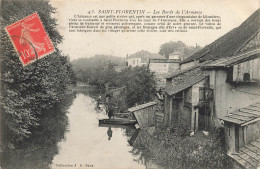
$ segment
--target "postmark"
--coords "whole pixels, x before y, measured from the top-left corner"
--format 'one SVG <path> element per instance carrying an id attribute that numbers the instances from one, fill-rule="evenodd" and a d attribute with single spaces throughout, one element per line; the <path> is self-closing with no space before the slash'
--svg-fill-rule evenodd
<path id="1" fill-rule="evenodd" d="M 23 65 L 24 66 L 25 66 L 54 52 L 56 50 L 55 49 L 46 31 L 45 30 L 43 25 L 38 14 L 35 12 L 33 14 L 6 27 L 6 30 L 11 40 L 13 45 L 16 50 Z"/>

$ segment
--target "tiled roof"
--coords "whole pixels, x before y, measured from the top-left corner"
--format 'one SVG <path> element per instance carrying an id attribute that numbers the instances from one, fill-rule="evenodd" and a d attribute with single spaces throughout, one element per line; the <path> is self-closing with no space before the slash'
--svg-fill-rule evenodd
<path id="1" fill-rule="evenodd" d="M 167 78 L 173 78 L 184 73 L 188 72 L 189 71 L 200 67 L 200 65 L 196 65 L 194 66 L 193 66 L 189 68 L 179 71 L 174 72 L 166 77 Z"/>
<path id="2" fill-rule="evenodd" d="M 200 63 L 196 65 L 180 71 L 176 71 L 166 76 L 166 78 L 173 78 L 182 74 L 184 74 L 190 71 L 192 71 L 196 69 L 198 69 L 204 65 L 205 65 L 212 62 L 213 61 L 206 61 L 202 63 Z"/>
<path id="3" fill-rule="evenodd" d="M 152 59 L 167 59 L 161 55 L 157 53 L 150 53 L 150 54 L 149 58 Z"/>
<path id="4" fill-rule="evenodd" d="M 179 51 L 174 51 L 174 52 L 169 55 L 174 55 L 184 53 Z"/>
<path id="5" fill-rule="evenodd" d="M 241 148 L 240 149 L 238 153 L 230 154 L 228 154 L 229 156 L 235 160 L 241 165 L 245 168 L 250 169 L 255 169 L 260 167 L 260 139 L 256 139 L 258 140 L 252 142 Z"/>
<path id="6" fill-rule="evenodd" d="M 152 59 L 167 59 L 161 55 L 157 53 L 151 53 L 147 51 L 142 50 L 140 51 L 139 51 L 127 57 L 130 58 L 136 58 L 149 59 L 147 58 Z"/>
<path id="7" fill-rule="evenodd" d="M 172 95 L 184 90 L 201 81 L 208 77 L 209 76 L 205 74 L 199 69 L 196 70 L 192 72 L 187 73 L 189 74 L 184 74 L 180 75 L 179 79 L 175 79 L 176 83 L 176 85 L 174 85 L 166 86 L 165 91 L 168 95 Z"/>
<path id="8" fill-rule="evenodd" d="M 260 57 L 260 49 L 258 49 L 248 52 L 235 56 L 228 58 L 222 58 L 211 62 L 202 66 L 202 67 L 206 68 L 223 67 L 227 67 L 237 64 L 253 59 Z"/>
<path id="9" fill-rule="evenodd" d="M 169 59 L 163 58 L 165 59 L 150 59 L 150 63 L 180 63 L 180 60 L 178 59 Z"/>
<path id="10" fill-rule="evenodd" d="M 145 104 L 144 104 L 129 108 L 128 110 L 129 112 L 133 112 L 144 108 L 158 104 L 157 102 L 150 102 Z"/>
<path id="11" fill-rule="evenodd" d="M 256 121 L 260 121 L 260 102 L 256 103 L 247 107 L 243 108 L 233 112 L 228 115 L 224 117 L 220 118 L 221 119 L 228 122 L 234 123 L 239 125 L 244 126 Z"/>
<path id="12" fill-rule="evenodd" d="M 254 35 L 258 32 L 259 32 L 260 24 L 260 9 L 259 9 L 253 13 L 249 18 L 242 23 L 239 27 L 235 28 L 221 37 L 216 40 L 191 56 L 181 62 L 184 63 L 190 62 L 196 60 L 200 60 L 201 62 L 207 60 L 217 59 L 225 57 L 230 57 L 234 56 L 237 51 Z"/>

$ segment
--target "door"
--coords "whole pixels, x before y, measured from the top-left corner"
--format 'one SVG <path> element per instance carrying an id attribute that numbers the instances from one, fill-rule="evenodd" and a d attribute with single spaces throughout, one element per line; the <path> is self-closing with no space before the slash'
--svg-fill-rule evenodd
<path id="1" fill-rule="evenodd" d="M 213 90 L 209 88 L 208 88 L 203 87 L 199 88 L 199 98 L 198 115 L 198 130 L 203 130 L 208 131 L 210 127 L 210 118 L 211 114 L 210 107 L 211 104 L 210 103 L 212 99 Z"/>

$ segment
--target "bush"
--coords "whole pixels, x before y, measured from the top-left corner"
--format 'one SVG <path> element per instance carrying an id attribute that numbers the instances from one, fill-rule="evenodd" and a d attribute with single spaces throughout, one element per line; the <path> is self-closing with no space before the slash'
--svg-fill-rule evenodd
<path id="1" fill-rule="evenodd" d="M 1 55 L 0 59 L 1 75 L 1 106 L 3 118 L 3 125 L 2 127 L 5 140 L 4 146 L 10 148 L 14 148 L 15 145 L 32 135 L 31 128 L 38 126 L 41 113 L 55 106 L 56 103 L 64 97 L 69 85 L 73 82 L 72 78 L 74 75 L 70 65 L 68 57 L 62 55 L 61 51 L 57 48 L 58 44 L 62 42 L 62 37 L 56 29 L 57 24 L 56 19 L 51 16 L 55 12 L 55 8 L 50 5 L 48 1 L 44 0 L 39 0 L 35 1 L 31 0 L 21 0 L 13 1 L 3 0 L 1 3 L 2 14 L 0 18 L 1 26 L 0 32 L 1 42 Z M 8 35 L 4 28 L 16 22 L 21 19 L 30 15 L 35 12 L 37 12 L 55 48 L 55 52 L 25 67 L 23 67 Z"/>
<path id="2" fill-rule="evenodd" d="M 149 135 L 147 132 L 143 131 L 139 136 L 134 145 L 134 149 L 139 149 L 142 157 L 146 157 L 146 160 L 151 159 L 155 163 L 164 167 L 169 168 L 230 168 L 229 163 L 229 158 L 226 154 L 223 144 L 223 130 L 216 130 L 212 131 L 208 137 L 197 136 L 193 137 L 185 136 L 183 135 L 187 134 L 187 130 L 183 130 L 180 126 L 175 127 L 173 126 L 170 130 L 166 130 L 158 129 L 153 135 Z"/>

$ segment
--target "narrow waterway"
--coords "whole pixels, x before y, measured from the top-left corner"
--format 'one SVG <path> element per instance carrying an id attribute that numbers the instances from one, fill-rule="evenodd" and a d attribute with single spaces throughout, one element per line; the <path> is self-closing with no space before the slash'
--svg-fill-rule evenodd
<path id="1" fill-rule="evenodd" d="M 95 101 L 90 97 L 86 95 L 81 94 L 77 94 L 77 95 L 67 113 L 68 119 L 68 128 L 63 139 L 58 143 L 58 153 L 53 158 L 51 166 L 52 169 L 63 168 L 71 168 L 76 166 L 78 168 L 82 167 L 99 168 L 145 168 L 145 165 L 140 163 L 140 155 L 133 153 L 133 149 L 130 145 L 132 135 L 136 132 L 136 129 L 132 129 L 123 127 L 109 126 L 99 126 L 98 119 L 107 117 L 104 111 L 100 111 L 96 109 L 96 105 Z"/>

